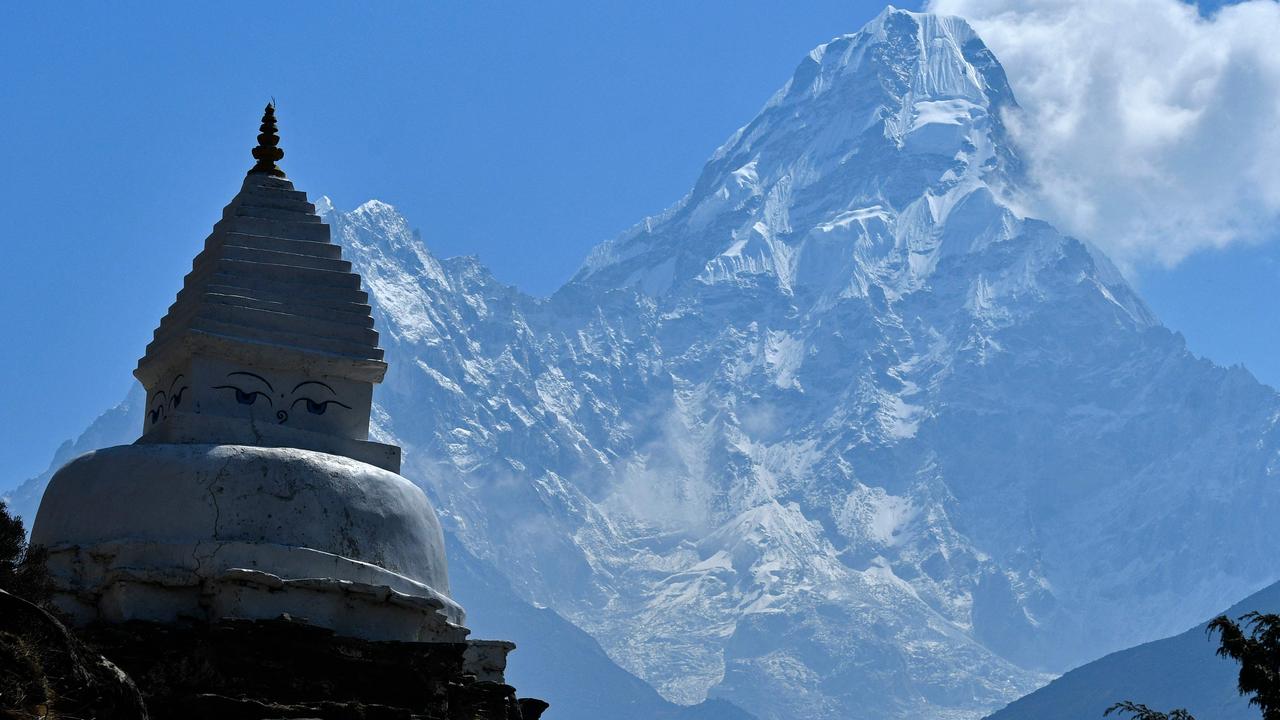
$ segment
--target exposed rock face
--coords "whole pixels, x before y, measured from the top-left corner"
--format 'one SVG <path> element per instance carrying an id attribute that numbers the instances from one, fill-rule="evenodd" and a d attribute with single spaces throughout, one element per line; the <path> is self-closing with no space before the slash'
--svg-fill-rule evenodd
<path id="1" fill-rule="evenodd" d="M 147 720 L 148 715 L 142 696 L 129 677 L 116 666 L 82 643 L 48 612 L 0 589 L 0 716 L 19 718 L 118 720 Z"/>
<path id="2" fill-rule="evenodd" d="M 531 695 L 551 701 L 553 708 L 549 716 L 555 720 L 597 720 L 604 717 L 614 720 L 755 720 L 755 716 L 723 700 L 708 700 L 696 705 L 676 705 L 664 699 L 647 683 L 617 666 L 592 637 L 547 607 L 533 607 L 518 597 L 501 571 L 474 556 L 448 535 L 451 576 L 457 596 L 465 602 L 475 620 L 473 630 L 482 636 L 514 639 L 521 649 L 513 655 L 505 674 L 508 683 Z"/>

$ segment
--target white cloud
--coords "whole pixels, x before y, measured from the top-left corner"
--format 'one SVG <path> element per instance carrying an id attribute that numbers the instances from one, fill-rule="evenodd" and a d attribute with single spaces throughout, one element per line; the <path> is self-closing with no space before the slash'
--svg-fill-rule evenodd
<path id="1" fill-rule="evenodd" d="M 1132 268 L 1153 262 L 1171 266 L 1196 250 L 1275 236 L 1271 226 L 1280 214 L 1280 4 L 1273 0 L 1253 0 L 1229 6 L 1207 19 L 1181 0 L 929 0 L 929 11 L 966 17 L 1004 65 L 1023 110 L 1009 121 L 1040 190 L 1031 212 L 1101 246 L 1122 266 Z"/>

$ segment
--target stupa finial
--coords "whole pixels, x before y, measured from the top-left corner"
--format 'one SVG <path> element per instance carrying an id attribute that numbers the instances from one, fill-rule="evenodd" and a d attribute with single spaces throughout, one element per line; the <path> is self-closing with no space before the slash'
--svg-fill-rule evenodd
<path id="1" fill-rule="evenodd" d="M 258 144 L 252 151 L 252 155 L 257 161 L 248 174 L 265 174 L 277 177 L 286 177 L 284 171 L 275 164 L 284 157 L 284 151 L 278 147 L 279 138 L 275 115 L 274 100 L 265 106 L 259 135 L 257 136 Z"/>

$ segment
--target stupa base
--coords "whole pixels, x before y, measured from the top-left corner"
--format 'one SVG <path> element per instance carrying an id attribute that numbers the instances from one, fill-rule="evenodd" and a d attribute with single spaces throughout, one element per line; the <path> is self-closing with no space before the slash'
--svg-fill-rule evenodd
<path id="1" fill-rule="evenodd" d="M 0 698 L 0 715 L 7 709 L 22 716 L 109 717 L 121 720 L 262 720 L 266 718 L 425 720 L 536 720 L 547 705 L 540 700 L 518 699 L 503 677 L 506 654 L 513 646 L 500 642 L 378 642 L 345 637 L 292 619 L 154 623 L 135 620 L 116 624 L 94 624 L 71 633 L 42 609 L 0 591 L 0 672 L 9 690 L 19 689 Z M 32 656 L 40 662 L 22 662 Z"/>
<path id="2" fill-rule="evenodd" d="M 229 618 L 254 620 L 293 617 L 345 636 L 367 639 L 425 642 L 463 642 L 468 634 L 456 604 L 428 587 L 368 564 L 303 548 L 241 543 L 202 543 L 191 545 L 115 542 L 88 547 L 72 546 L 51 549 L 49 564 L 57 586 L 54 603 L 79 627 L 96 623 L 201 621 L 210 623 Z M 291 580 L 257 568 L 264 565 L 293 571 Z M 145 565 L 133 561 L 145 559 Z"/>
<path id="3" fill-rule="evenodd" d="M 472 659 L 475 643 L 429 643 L 381 642 L 342 637 L 302 622 L 284 620 L 241 620 L 212 623 L 150 623 L 136 621 L 122 624 L 90 626 L 79 633 L 87 642 L 130 676 L 143 693 L 152 718 L 230 720 L 295 717 L 318 718 L 437 718 L 455 720 L 535 720 L 547 705 L 537 700 L 519 700 L 500 674 L 479 674 Z"/>

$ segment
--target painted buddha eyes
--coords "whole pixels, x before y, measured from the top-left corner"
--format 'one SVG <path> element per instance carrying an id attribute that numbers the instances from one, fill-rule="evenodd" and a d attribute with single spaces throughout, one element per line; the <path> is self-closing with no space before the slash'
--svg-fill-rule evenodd
<path id="1" fill-rule="evenodd" d="M 229 386 L 221 386 L 232 388 L 235 392 L 235 396 L 237 403 L 245 405 L 252 405 L 256 402 L 257 398 L 261 397 L 267 400 L 268 404 L 272 404 L 269 396 L 263 392 L 257 391 L 246 391 Z"/>
<path id="2" fill-rule="evenodd" d="M 227 384 L 212 387 L 216 390 L 223 389 L 232 390 L 237 403 L 250 406 L 255 404 L 260 397 L 266 400 L 269 405 L 273 405 L 270 395 L 252 387 L 243 387 Z M 238 376 L 255 379 L 264 385 L 268 391 L 273 390 L 269 381 L 256 374 L 240 371 L 227 374 L 229 380 Z"/>
<path id="3" fill-rule="evenodd" d="M 300 396 L 295 399 L 291 405 L 291 409 L 301 403 L 305 403 L 306 410 L 310 413 L 316 415 L 323 415 L 329 405 L 337 405 L 347 409 L 351 407 L 334 399 L 327 399 L 317 400 L 310 397 Z M 327 390 L 329 394 L 336 395 L 332 387 L 320 381 L 308 380 L 297 384 L 292 392 L 296 396 L 299 390 L 306 386 L 313 385 L 318 386 L 317 391 L 321 388 Z"/>
<path id="4" fill-rule="evenodd" d="M 241 371 L 227 374 L 229 380 L 239 377 L 255 380 L 266 388 L 266 392 L 254 387 L 256 383 L 242 386 L 243 382 L 232 384 L 213 386 L 214 390 L 224 389 L 233 391 L 236 402 L 242 405 L 251 406 L 258 402 L 259 398 L 265 399 L 269 406 L 274 407 L 274 402 L 270 393 L 276 392 L 270 382 L 257 374 Z M 336 405 L 343 408 L 350 409 L 348 405 L 332 398 L 316 398 L 305 395 L 299 396 L 298 391 L 304 387 L 314 385 L 318 392 L 321 388 L 331 395 L 337 395 L 332 387 L 322 381 L 308 380 L 298 383 L 292 390 L 293 402 L 287 406 L 290 411 L 302 403 L 308 413 L 315 415 L 324 415 L 330 405 Z M 288 420 L 290 414 L 284 408 L 275 413 L 278 422 L 282 424 Z M 280 399 L 285 397 L 281 392 Z"/>
<path id="5" fill-rule="evenodd" d="M 185 376 L 180 374 L 172 380 L 168 393 L 163 390 L 158 391 L 155 397 L 157 404 L 147 413 L 151 425 L 166 418 L 166 406 L 170 409 L 176 410 L 181 403 L 183 394 L 189 388 L 185 384 L 175 390 L 180 380 Z"/>
<path id="6" fill-rule="evenodd" d="M 334 400 L 315 401 L 309 398 L 301 397 L 296 399 L 291 407 L 295 407 L 300 403 L 305 402 L 306 409 L 309 413 L 317 415 L 323 415 L 329 405 L 337 405 L 350 410 L 350 407 L 338 401 Z"/>

